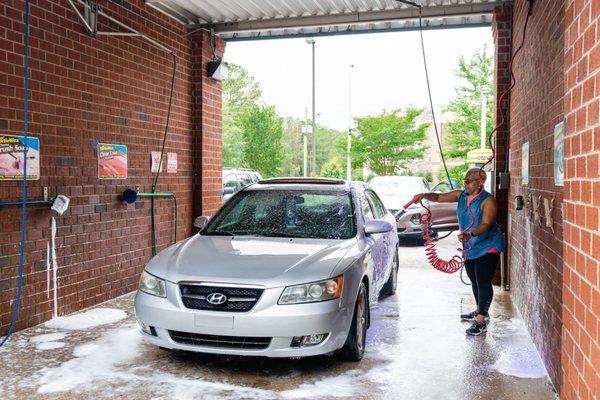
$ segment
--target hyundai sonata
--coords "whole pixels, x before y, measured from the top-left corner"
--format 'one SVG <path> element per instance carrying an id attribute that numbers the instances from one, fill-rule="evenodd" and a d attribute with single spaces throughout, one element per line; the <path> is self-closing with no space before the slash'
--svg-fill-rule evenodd
<path id="1" fill-rule="evenodd" d="M 197 217 L 195 226 L 202 229 L 199 233 L 162 251 L 149 262 L 142 274 L 135 302 L 136 318 L 144 339 L 164 348 L 211 353 L 276 357 L 298 357 L 337 352 L 342 358 L 359 361 L 364 354 L 366 333 L 370 320 L 369 306 L 381 296 L 395 294 L 398 268 L 397 239 L 394 216 L 386 210 L 379 198 L 366 184 L 325 178 L 276 178 L 258 182 L 239 191 L 211 218 Z"/>

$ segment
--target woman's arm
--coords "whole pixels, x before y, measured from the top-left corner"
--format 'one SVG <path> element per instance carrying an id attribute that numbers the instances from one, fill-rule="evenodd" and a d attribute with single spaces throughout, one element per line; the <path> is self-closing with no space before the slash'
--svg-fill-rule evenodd
<path id="1" fill-rule="evenodd" d="M 418 194 L 413 197 L 413 202 L 416 203 L 424 199 L 435 202 L 457 202 L 462 191 L 463 190 L 455 190 L 450 192 L 442 193 L 428 193 L 430 192 Z"/>
<path id="2" fill-rule="evenodd" d="M 486 232 L 492 228 L 496 222 L 497 212 L 497 200 L 494 196 L 490 196 L 482 203 L 482 213 L 483 211 L 482 219 L 482 223 L 472 231 L 472 236 L 477 236 Z"/>

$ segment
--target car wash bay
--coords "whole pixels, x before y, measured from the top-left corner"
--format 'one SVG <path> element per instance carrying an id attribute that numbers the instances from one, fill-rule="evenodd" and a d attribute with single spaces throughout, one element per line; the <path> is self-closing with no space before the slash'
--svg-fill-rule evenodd
<path id="1" fill-rule="evenodd" d="M 234 2 L 229 6 L 196 0 L 189 10 L 172 1 L 102 1 L 99 15 L 84 12 L 83 3 L 57 0 L 31 4 L 28 126 L 34 157 L 29 162 L 28 200 L 42 202 L 64 194 L 71 202 L 62 216 L 42 203 L 27 206 L 22 300 L 13 340 L 1 348 L 3 396 L 87 397 L 87 393 L 50 392 L 44 380 L 60 382 L 59 389 L 81 390 L 59 378 L 78 366 L 103 380 L 111 380 L 122 366 L 132 382 L 163 382 L 154 374 L 166 365 L 163 386 L 146 390 L 168 397 L 187 376 L 201 378 L 194 390 L 217 390 L 216 395 L 310 397 L 306 392 L 382 398 L 431 383 L 421 379 L 433 370 L 432 380 L 460 398 L 486 398 L 487 392 L 467 392 L 471 379 L 480 377 L 491 393 L 505 393 L 507 398 L 519 398 L 526 389 L 540 398 L 552 395 L 545 378 L 533 378 L 527 366 L 535 364 L 529 350 L 519 350 L 532 340 L 561 398 L 597 398 L 600 391 L 600 308 L 598 211 L 600 206 L 598 103 L 600 98 L 598 24 L 600 7 L 597 1 L 535 1 L 522 49 L 513 66 L 516 83 L 510 97 L 496 102 L 496 119 L 508 118 L 496 135 L 497 154 L 495 170 L 509 172 L 509 183 L 496 191 L 501 207 L 501 224 L 507 234 L 508 250 L 505 258 L 510 280 L 510 292 L 499 292 L 493 330 L 487 337 L 465 342 L 462 327 L 455 317 L 470 296 L 457 280 L 427 269 L 420 257 L 401 271 L 399 294 L 376 306 L 373 330 L 369 330 L 367 356 L 358 366 L 326 361 L 221 360 L 213 357 L 165 354 L 139 343 L 131 326 L 131 306 L 126 294 L 136 289 L 139 276 L 155 247 L 161 250 L 175 239 L 191 236 L 193 217 L 213 214 L 220 204 L 221 138 L 221 84 L 206 74 L 206 64 L 224 54 L 226 41 L 270 35 L 355 33 L 362 29 L 398 30 L 415 28 L 417 13 L 412 7 L 388 1 L 320 2 L 311 10 L 302 2 Z M 520 45 L 530 1 L 421 1 L 427 27 L 491 24 L 495 39 L 496 100 L 509 84 L 509 59 Z M 5 149 L 24 130 L 24 17 L 22 0 L 0 4 L 0 131 Z M 17 298 L 21 227 L 19 206 L 0 207 L 0 330 L 6 333 Z M 101 307 L 122 310 L 101 312 L 93 320 L 110 323 L 82 330 L 82 321 L 74 320 L 75 331 L 37 325 L 116 298 L 115 302 Z M 0 184 L 0 202 L 15 202 L 22 197 L 19 176 L 7 166 Z M 162 173 L 158 182 L 150 169 L 153 150 L 160 153 L 168 112 L 173 68 L 173 97 Z M 447 306 L 427 320 L 419 310 L 418 289 Z M 155 198 L 141 197 L 130 205 L 121 201 L 125 188 L 137 188 L 143 193 L 153 192 L 175 195 Z M 51 217 L 56 218 L 56 280 L 46 266 L 51 262 Z M 137 353 L 103 351 L 129 342 Z M 563 158 L 555 158 L 555 138 L 564 144 Z M 565 166 L 562 183 L 554 174 L 559 164 Z M 510 356 L 523 361 L 510 373 Z M 359 389 L 352 385 L 359 376 L 369 378 Z M 518 211 L 514 196 L 523 196 L 525 207 Z M 509 296 L 522 318 L 509 312 Z M 78 382 L 98 382 L 86 374 Z M 128 391 L 129 384 L 114 389 Z"/>
<path id="2" fill-rule="evenodd" d="M 0 361 L 2 366 L 2 399 L 21 398 L 33 399 L 58 398 L 108 398 L 120 397 L 130 399 L 160 398 L 221 399 L 391 399 L 555 399 L 556 395 L 523 321 L 512 305 L 507 292 L 498 293 L 492 317 L 494 321 L 487 337 L 465 337 L 464 330 L 469 325 L 456 317 L 473 308 L 469 287 L 461 283 L 458 274 L 450 276 L 434 271 L 422 258 L 422 247 L 401 247 L 400 279 L 397 295 L 387 298 L 372 309 L 373 321 L 368 333 L 366 355 L 360 363 L 344 362 L 325 356 L 296 359 L 276 359 L 207 355 L 162 350 L 141 340 L 133 317 L 132 294 L 127 294 L 82 313 L 73 314 L 70 319 L 30 328 L 17 333 L 7 347 L 0 348 Z M 456 235 L 439 242 L 441 251 L 451 255 L 456 246 Z"/>

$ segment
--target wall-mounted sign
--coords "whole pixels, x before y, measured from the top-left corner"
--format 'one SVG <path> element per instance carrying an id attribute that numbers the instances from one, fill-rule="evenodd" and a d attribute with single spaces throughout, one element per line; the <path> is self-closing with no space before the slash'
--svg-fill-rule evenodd
<path id="1" fill-rule="evenodd" d="M 177 153 L 167 153 L 167 172 L 170 173 L 177 173 L 178 166 L 177 161 Z"/>
<path id="2" fill-rule="evenodd" d="M 563 121 L 555 126 L 554 131 L 554 177 L 556 186 L 564 186 L 564 146 L 563 146 L 565 130 L 565 122 Z"/>
<path id="3" fill-rule="evenodd" d="M 27 180 L 38 180 L 40 177 L 40 143 L 38 138 L 28 136 L 25 142 L 25 136 L 0 135 L 0 180 L 23 180 L 25 161 L 24 155 L 25 143 L 27 144 L 27 151 L 25 156 L 27 161 Z"/>
<path id="4" fill-rule="evenodd" d="M 108 144 L 98 143 L 97 147 L 98 153 L 98 179 L 127 179 L 127 148 L 125 145 L 113 144 Z"/>
<path id="5" fill-rule="evenodd" d="M 151 173 L 155 173 L 159 171 L 159 164 L 160 166 L 160 172 L 162 172 L 164 168 L 164 158 L 162 163 L 160 163 L 160 160 L 161 152 L 157 151 L 152 151 L 151 154 Z"/>
<path id="6" fill-rule="evenodd" d="M 529 182 L 529 142 L 527 142 L 522 145 L 522 163 L 521 167 L 522 167 L 521 171 L 522 179 L 522 185 L 527 185 Z"/>

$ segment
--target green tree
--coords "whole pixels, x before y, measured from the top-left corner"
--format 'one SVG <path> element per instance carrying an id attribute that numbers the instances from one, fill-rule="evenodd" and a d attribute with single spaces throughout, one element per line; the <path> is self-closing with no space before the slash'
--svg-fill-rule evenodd
<path id="1" fill-rule="evenodd" d="M 240 117 L 240 123 L 243 141 L 242 148 L 243 159 L 248 166 L 258 171 L 265 177 L 269 177 L 276 176 L 279 172 L 284 154 L 284 147 L 282 142 L 283 136 L 283 119 L 277 115 L 273 106 L 261 106 L 255 105 L 248 108 Z"/>
<path id="2" fill-rule="evenodd" d="M 462 183 L 466 172 L 468 169 L 468 164 L 464 163 L 456 166 L 448 167 L 448 173 L 450 177 L 458 186 L 458 188 L 462 187 Z M 447 180 L 447 176 L 445 171 L 443 167 L 439 169 L 439 177 L 443 180 Z"/>
<path id="3" fill-rule="evenodd" d="M 344 173 L 340 178 L 345 178 L 345 167 L 347 139 L 347 133 L 336 130 L 332 128 L 316 125 L 316 169 L 320 173 L 317 175 L 324 176 L 322 170 L 327 164 L 331 165 L 331 163 L 343 163 Z"/>
<path id="4" fill-rule="evenodd" d="M 493 93 L 493 57 L 487 54 L 485 47 L 483 52 L 474 54 L 468 61 L 461 55 L 458 61 L 458 68 L 454 73 L 464 82 L 455 89 L 455 97 L 443 110 L 454 114 L 454 119 L 447 124 L 448 134 L 444 139 L 446 146 L 445 154 L 451 158 L 465 158 L 469 150 L 480 148 L 481 100 L 482 92 L 485 88 L 489 94 Z M 487 100 L 486 131 L 488 138 L 493 128 L 493 96 L 489 95 Z"/>
<path id="5" fill-rule="evenodd" d="M 343 161 L 339 159 L 333 159 L 324 163 L 320 171 L 320 176 L 333 178 L 344 179 L 346 178 L 346 167 L 345 160 Z"/>
<path id="6" fill-rule="evenodd" d="M 244 161 L 242 151 L 243 146 L 241 145 L 243 140 L 240 122 L 240 117 L 251 107 L 257 105 L 262 93 L 259 87 L 259 85 L 246 69 L 236 64 L 229 64 L 230 70 L 228 77 L 222 81 L 222 121 L 223 165 L 230 167 L 248 167 L 247 163 Z"/>
<path id="7" fill-rule="evenodd" d="M 400 109 L 389 112 L 384 111 L 381 115 L 361 118 L 355 118 L 356 126 L 353 132 L 352 146 L 351 153 L 353 166 L 360 166 L 365 165 L 378 175 L 392 175 L 397 173 L 402 169 L 408 169 L 410 161 L 422 158 L 425 150 L 426 130 L 430 124 L 426 123 L 416 126 L 415 120 L 425 110 L 413 108 L 407 108 L 403 113 Z"/>
<path id="8" fill-rule="evenodd" d="M 284 154 L 280 172 L 282 176 L 303 176 L 303 145 L 302 128 L 303 120 L 288 117 L 285 121 L 284 136 L 283 140 L 284 150 Z"/>

